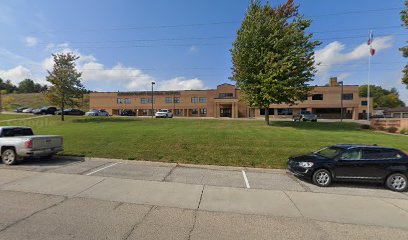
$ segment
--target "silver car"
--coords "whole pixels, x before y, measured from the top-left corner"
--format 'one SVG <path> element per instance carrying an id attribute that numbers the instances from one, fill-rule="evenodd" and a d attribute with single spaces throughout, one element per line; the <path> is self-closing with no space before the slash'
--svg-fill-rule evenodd
<path id="1" fill-rule="evenodd" d="M 159 111 L 155 113 L 155 117 L 158 118 L 173 118 L 173 112 L 172 114 L 171 110 L 165 109 L 160 109 Z"/>
<path id="2" fill-rule="evenodd" d="M 301 111 L 300 113 L 295 115 L 292 117 L 293 121 L 306 121 L 317 122 L 317 115 L 309 111 Z"/>
<path id="3" fill-rule="evenodd" d="M 104 110 L 101 110 L 94 109 L 90 110 L 91 111 L 85 113 L 85 116 L 109 116 L 109 113 Z"/>

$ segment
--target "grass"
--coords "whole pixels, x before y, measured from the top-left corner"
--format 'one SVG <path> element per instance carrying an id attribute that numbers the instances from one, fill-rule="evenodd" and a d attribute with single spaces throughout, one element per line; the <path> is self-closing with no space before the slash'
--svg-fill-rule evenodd
<path id="1" fill-rule="evenodd" d="M 0 121 L 7 120 L 16 119 L 20 119 L 32 117 L 34 116 L 23 114 L 0 114 Z"/>
<path id="2" fill-rule="evenodd" d="M 37 134 L 55 134 L 64 135 L 65 155 L 114 158 L 137 160 L 187 163 L 276 168 L 286 168 L 286 161 L 289 156 L 311 152 L 327 145 L 344 143 L 375 144 L 389 146 L 408 151 L 408 138 L 404 136 L 399 136 L 373 132 L 369 130 L 361 130 L 358 124 L 346 123 L 302 122 L 298 123 L 288 122 L 273 122 L 271 126 L 265 126 L 262 121 L 239 121 L 171 119 L 119 118 L 110 117 L 104 118 L 68 117 L 66 122 L 60 122 L 56 116 L 38 119 L 20 120 L 7 124 L 31 125 Z"/>

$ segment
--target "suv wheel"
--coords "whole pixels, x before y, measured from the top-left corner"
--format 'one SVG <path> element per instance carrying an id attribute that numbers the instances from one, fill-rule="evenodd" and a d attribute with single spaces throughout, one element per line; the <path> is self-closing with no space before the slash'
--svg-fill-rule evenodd
<path id="1" fill-rule="evenodd" d="M 407 176 L 403 174 L 399 173 L 393 173 L 395 174 L 391 174 L 386 180 L 386 186 L 390 189 L 394 191 L 401 192 L 406 191 L 408 187 L 408 183 Z"/>
<path id="2" fill-rule="evenodd" d="M 330 172 L 324 169 L 320 169 L 314 172 L 312 179 L 314 184 L 321 187 L 326 187 L 330 185 L 332 180 L 332 177 Z"/>
<path id="3" fill-rule="evenodd" d="M 16 163 L 17 161 L 17 156 L 14 150 L 12 149 L 7 149 L 2 153 L 1 158 L 2 156 L 2 162 L 7 165 L 12 165 Z"/>

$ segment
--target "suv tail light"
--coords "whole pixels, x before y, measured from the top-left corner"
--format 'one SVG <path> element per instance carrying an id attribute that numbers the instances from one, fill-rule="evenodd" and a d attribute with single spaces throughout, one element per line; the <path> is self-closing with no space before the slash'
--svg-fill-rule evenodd
<path id="1" fill-rule="evenodd" d="M 32 148 L 33 146 L 33 141 L 31 140 L 27 140 L 24 144 L 25 148 Z"/>

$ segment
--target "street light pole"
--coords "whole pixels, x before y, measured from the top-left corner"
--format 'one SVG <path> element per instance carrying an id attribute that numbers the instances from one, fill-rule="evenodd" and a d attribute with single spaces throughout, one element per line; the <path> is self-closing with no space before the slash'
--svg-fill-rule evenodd
<path id="1" fill-rule="evenodd" d="M 343 93 L 344 85 L 343 81 L 340 81 L 339 84 L 341 84 L 341 122 L 343 122 Z"/>
<path id="2" fill-rule="evenodd" d="M 153 81 L 150 83 L 152 84 L 151 97 L 151 101 L 152 107 L 151 105 L 152 119 L 154 116 L 154 86 L 155 82 Z"/>

